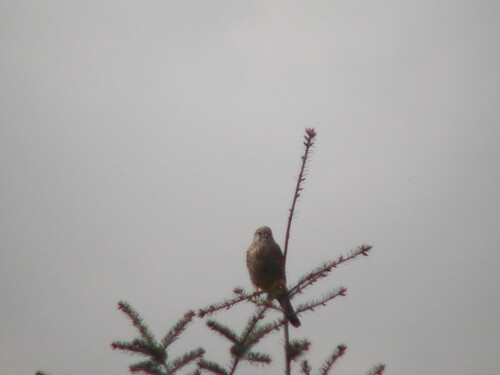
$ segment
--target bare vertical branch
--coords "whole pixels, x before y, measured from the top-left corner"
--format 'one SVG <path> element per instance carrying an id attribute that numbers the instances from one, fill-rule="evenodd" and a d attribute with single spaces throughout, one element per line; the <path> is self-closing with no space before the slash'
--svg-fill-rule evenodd
<path id="1" fill-rule="evenodd" d="M 305 180 L 304 174 L 306 167 L 311 148 L 314 144 L 315 138 L 317 134 L 313 128 L 308 128 L 305 130 L 306 134 L 304 137 L 305 139 L 304 143 L 305 149 L 303 156 L 301 158 L 302 162 L 292 202 L 292 205 L 289 211 L 289 214 L 285 239 L 284 252 L 283 263 L 283 267 L 285 267 L 287 255 L 288 246 L 290 235 L 291 226 L 294 214 L 297 201 L 300 196 L 300 193 L 303 189 L 302 185 Z"/>
<path id="2" fill-rule="evenodd" d="M 296 185 L 291 207 L 289 213 L 285 238 L 283 261 L 283 268 L 285 268 L 292 221 L 294 216 L 295 207 L 301 192 L 303 189 L 302 185 L 305 180 L 305 172 L 311 148 L 314 144 L 316 133 L 313 128 L 306 128 L 304 136 L 305 140 L 303 143 L 305 147 L 304 153 L 301 158 L 302 162 Z M 286 352 L 290 343 L 288 322 L 286 322 L 284 328 L 284 338 L 285 360 L 285 375 L 291 375 L 291 360 Z"/>
<path id="3" fill-rule="evenodd" d="M 285 374 L 287 375 L 291 375 L 291 359 L 289 358 L 288 351 L 288 346 L 290 341 L 289 336 L 289 325 L 287 320 L 284 326 L 284 342 L 285 362 Z"/>

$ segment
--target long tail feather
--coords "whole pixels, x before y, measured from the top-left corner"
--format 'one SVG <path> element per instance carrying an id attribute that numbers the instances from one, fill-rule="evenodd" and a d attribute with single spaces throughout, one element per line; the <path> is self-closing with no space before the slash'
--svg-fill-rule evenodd
<path id="1" fill-rule="evenodd" d="M 283 295 L 278 297 L 277 299 L 283 310 L 285 317 L 287 318 L 291 325 L 297 328 L 301 325 L 300 321 L 297 316 L 295 310 L 294 310 L 288 297 L 289 296 L 285 294 Z"/>

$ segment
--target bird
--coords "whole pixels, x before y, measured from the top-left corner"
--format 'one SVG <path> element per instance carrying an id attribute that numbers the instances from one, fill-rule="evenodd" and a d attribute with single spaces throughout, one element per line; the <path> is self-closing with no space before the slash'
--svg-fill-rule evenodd
<path id="1" fill-rule="evenodd" d="M 284 266 L 284 258 L 283 253 L 280 247 L 273 237 L 271 228 L 265 226 L 261 226 L 255 232 L 253 241 L 247 251 L 247 266 L 252 284 L 256 287 L 267 293 L 270 299 L 275 298 L 280 305 L 286 318 L 292 326 L 299 327 L 301 324 L 291 304 L 286 286 L 286 278 Z"/>

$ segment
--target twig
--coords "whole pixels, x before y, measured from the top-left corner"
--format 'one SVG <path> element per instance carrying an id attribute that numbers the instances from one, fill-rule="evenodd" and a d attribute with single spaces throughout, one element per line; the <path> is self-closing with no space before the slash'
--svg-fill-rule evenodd
<path id="1" fill-rule="evenodd" d="M 301 313 L 307 311 L 314 311 L 318 307 L 325 306 L 326 303 L 339 296 L 346 296 L 347 289 L 343 287 L 340 287 L 325 294 L 319 299 L 311 301 L 301 305 L 297 306 L 296 311 L 297 313 Z"/>
<path id="2" fill-rule="evenodd" d="M 242 337 L 240 341 L 244 343 L 248 341 L 248 338 L 254 329 L 257 324 L 264 316 L 267 309 L 267 308 L 268 307 L 264 306 L 260 308 L 260 310 L 250 319 L 249 323 L 246 328 L 246 331 Z M 239 363 L 239 361 L 243 358 L 240 356 L 234 356 L 233 365 L 232 363 L 231 369 L 229 375 L 233 375 Z"/>
<path id="3" fill-rule="evenodd" d="M 330 272 L 339 265 L 355 258 L 361 255 L 368 256 L 368 252 L 373 248 L 369 245 L 362 245 L 357 248 L 351 251 L 348 256 L 341 256 L 335 260 L 326 263 L 309 273 L 300 279 L 294 287 L 290 289 L 289 293 L 290 297 L 302 292 L 305 288 L 313 284 L 321 278 L 323 278 L 327 276 L 329 272 Z"/>
<path id="4" fill-rule="evenodd" d="M 290 375 L 291 373 L 291 359 L 288 353 L 288 347 L 290 343 L 289 336 L 289 326 L 288 321 L 286 321 L 284 327 L 284 335 L 285 343 L 284 341 L 285 351 L 285 373 L 286 375 Z"/>
<path id="5" fill-rule="evenodd" d="M 306 132 L 304 144 L 305 148 L 303 156 L 301 157 L 302 161 L 301 166 L 296 185 L 291 207 L 289 213 L 286 232 L 282 267 L 285 269 L 291 228 L 295 210 L 295 207 L 301 192 L 303 189 L 302 185 L 305 180 L 305 176 L 304 175 L 310 151 L 314 143 L 314 139 L 316 136 L 316 131 L 312 128 L 306 128 L 305 132 Z M 291 360 L 289 357 L 287 349 L 290 344 L 289 331 L 289 326 L 287 321 L 284 326 L 284 339 L 285 361 L 285 375 L 291 375 Z"/>
<path id="6" fill-rule="evenodd" d="M 257 291 L 251 294 L 246 293 L 243 289 L 238 287 L 233 290 L 233 292 L 237 296 L 232 298 L 222 301 L 224 302 L 212 304 L 205 308 L 200 308 L 197 313 L 198 318 L 202 318 L 206 315 L 210 315 L 218 311 L 224 309 L 229 309 L 238 303 L 248 300 L 255 303 L 254 298 L 259 296 L 264 293 L 261 291 Z"/>
<path id="7" fill-rule="evenodd" d="M 331 355 L 324 363 L 320 369 L 319 371 L 320 375 L 327 375 L 334 364 L 337 360 L 339 358 L 345 354 L 347 347 L 344 345 L 338 345 L 336 349 Z"/>
<path id="8" fill-rule="evenodd" d="M 382 375 L 385 369 L 385 365 L 383 364 L 377 364 L 372 370 L 368 372 L 368 375 Z"/>
<path id="9" fill-rule="evenodd" d="M 303 143 L 305 146 L 305 150 L 303 155 L 301 158 L 302 162 L 299 174 L 297 181 L 291 208 L 290 207 L 286 232 L 284 250 L 283 263 L 283 267 L 285 267 L 289 242 L 291 226 L 294 214 L 297 201 L 300 196 L 300 191 L 303 190 L 302 184 L 305 180 L 304 174 L 309 154 L 311 149 L 314 144 L 314 139 L 317 134 L 313 128 L 308 128 L 305 130 L 306 134 L 304 137 L 306 139 Z"/>

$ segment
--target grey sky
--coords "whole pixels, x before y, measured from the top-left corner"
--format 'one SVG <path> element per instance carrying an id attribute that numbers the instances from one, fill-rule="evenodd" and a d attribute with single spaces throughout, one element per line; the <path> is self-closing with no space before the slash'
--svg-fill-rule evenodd
<path id="1" fill-rule="evenodd" d="M 294 226 L 288 262 L 290 282 L 317 265 L 365 242 L 374 245 L 373 255 L 345 266 L 311 292 L 316 295 L 340 284 L 349 288 L 349 295 L 312 314 L 301 317 L 303 326 L 292 334 L 313 340 L 310 359 L 317 367 L 339 342 L 350 348 L 334 373 L 363 374 L 376 362 L 386 362 L 388 374 L 492 375 L 498 372 L 500 343 L 500 165 L 500 3 L 496 1 L 430 1 L 161 1 L 0 1 L 0 301 L 0 374 L 19 375 L 43 369 L 54 374 L 125 374 L 132 359 L 109 349 L 112 340 L 132 338 L 135 333 L 115 306 L 121 298 L 132 303 L 160 336 L 189 308 L 196 308 L 227 297 L 235 285 L 250 287 L 244 257 L 255 227 L 269 224 L 281 244 L 299 162 L 304 127 L 315 127 L 319 138 Z M 207 358 L 224 360 L 228 346 L 198 321 L 176 348 L 208 346 Z M 250 309 L 243 307 L 227 315 L 236 329 Z M 278 334 L 262 347 L 271 349 L 279 370 L 282 354 L 272 350 L 282 339 Z M 242 374 L 264 373 L 263 369 L 244 367 Z"/>

